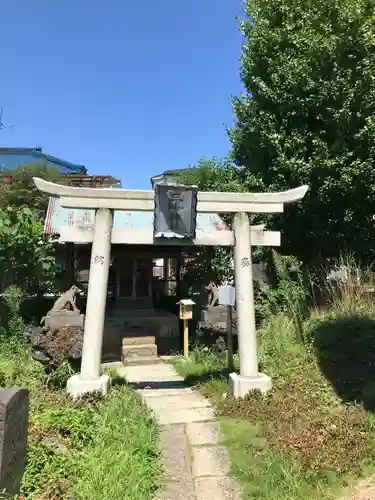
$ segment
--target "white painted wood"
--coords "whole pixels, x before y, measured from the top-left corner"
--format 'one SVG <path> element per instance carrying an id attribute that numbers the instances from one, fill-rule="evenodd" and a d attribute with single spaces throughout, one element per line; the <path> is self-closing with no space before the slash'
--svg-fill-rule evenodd
<path id="1" fill-rule="evenodd" d="M 257 377 L 258 371 L 257 346 L 253 286 L 251 246 L 251 233 L 248 215 L 245 213 L 239 213 L 234 216 L 233 227 L 235 236 L 234 255 L 235 273 L 237 322 L 238 342 L 240 357 L 240 375 L 243 377 Z"/>
<path id="2" fill-rule="evenodd" d="M 91 256 L 87 302 L 81 368 L 81 377 L 89 379 L 99 379 L 100 375 L 100 368 L 105 312 L 107 296 L 108 277 L 110 264 L 111 240 L 111 233 L 113 222 L 113 213 L 108 209 L 101 209 L 97 211 L 95 218 L 95 226 Z"/>
<path id="3" fill-rule="evenodd" d="M 232 231 L 226 230 L 211 232 L 197 232 L 196 238 L 193 242 L 177 240 L 178 241 L 171 241 L 167 239 L 160 239 L 154 240 L 152 230 L 112 228 L 111 244 L 118 244 L 147 245 L 161 246 L 159 245 L 172 246 L 233 246 L 234 243 Z M 66 227 L 61 228 L 59 243 L 72 242 L 79 244 L 92 243 L 94 231 L 85 227 L 81 229 Z M 256 229 L 260 226 L 254 226 L 251 231 L 252 246 L 280 246 L 281 242 L 281 233 L 277 231 L 264 231 Z"/>

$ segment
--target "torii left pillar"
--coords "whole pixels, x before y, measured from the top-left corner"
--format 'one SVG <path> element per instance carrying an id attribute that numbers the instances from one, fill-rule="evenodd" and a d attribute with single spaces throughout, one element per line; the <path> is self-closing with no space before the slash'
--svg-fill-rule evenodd
<path id="1" fill-rule="evenodd" d="M 101 359 L 107 292 L 111 245 L 111 237 L 113 222 L 113 214 L 111 210 L 106 208 L 99 208 L 96 212 L 91 258 L 84 333 L 81 368 L 80 374 L 72 376 L 67 382 L 67 392 L 76 398 L 86 393 L 95 392 L 108 393 L 110 381 L 108 375 L 100 375 Z"/>

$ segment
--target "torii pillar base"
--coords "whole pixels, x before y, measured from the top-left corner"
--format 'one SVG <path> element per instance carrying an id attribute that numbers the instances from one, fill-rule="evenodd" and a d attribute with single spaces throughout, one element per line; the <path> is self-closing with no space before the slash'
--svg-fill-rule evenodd
<path id="1" fill-rule="evenodd" d="M 244 398 L 248 394 L 253 391 L 260 391 L 261 393 L 265 393 L 269 391 L 272 387 L 272 381 L 270 377 L 262 373 L 258 373 L 258 375 L 250 377 L 246 377 L 239 375 L 236 373 L 231 373 L 229 376 L 229 390 L 232 395 L 236 398 Z"/>
<path id="2" fill-rule="evenodd" d="M 104 374 L 97 378 L 90 377 L 84 376 L 80 373 L 69 378 L 67 384 L 67 393 L 71 395 L 73 399 L 77 399 L 88 393 L 99 393 L 105 395 L 108 393 L 110 385 L 110 379 L 108 375 Z"/>

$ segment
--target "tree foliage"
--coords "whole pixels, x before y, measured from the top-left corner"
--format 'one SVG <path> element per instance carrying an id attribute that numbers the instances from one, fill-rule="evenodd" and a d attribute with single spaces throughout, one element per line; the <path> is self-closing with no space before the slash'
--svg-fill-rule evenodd
<path id="1" fill-rule="evenodd" d="M 194 185 L 198 187 L 200 191 L 212 191 L 239 192 L 243 189 L 240 174 L 240 169 L 233 165 L 230 158 L 214 158 L 208 159 L 202 157 L 196 165 L 179 173 L 178 178 L 179 182 L 188 185 Z M 218 284 L 225 280 L 233 280 L 232 249 L 227 247 L 202 247 L 186 265 L 185 270 L 185 280 L 195 284 L 197 282 L 206 285 L 211 281 Z M 230 228 L 233 217 L 227 214 L 219 214 Z"/>
<path id="2" fill-rule="evenodd" d="M 55 247 L 53 239 L 44 233 L 43 225 L 29 208 L 8 206 L 0 209 L 0 277 L 3 284 L 12 284 L 19 287 L 23 293 L 35 294 L 49 290 L 53 286 L 55 271 Z"/>
<path id="3" fill-rule="evenodd" d="M 178 177 L 179 181 L 187 185 L 196 185 L 200 191 L 214 191 L 239 192 L 243 190 L 243 185 L 241 182 L 240 169 L 235 166 L 229 157 L 221 158 L 214 157 L 209 159 L 202 157 L 195 166 L 179 172 Z"/>
<path id="4" fill-rule="evenodd" d="M 19 207 L 24 206 L 28 207 L 40 218 L 44 219 L 48 205 L 49 196 L 37 189 L 33 181 L 33 177 L 39 177 L 48 181 L 62 183 L 64 179 L 58 170 L 52 167 L 48 167 L 38 164 L 28 164 L 20 167 L 9 173 L 12 181 L 8 184 L 0 184 L 0 208 L 5 208 L 9 206 L 15 206 Z"/>
<path id="5" fill-rule="evenodd" d="M 242 79 L 246 92 L 234 100 L 235 126 L 230 133 L 235 164 L 242 166 L 244 189 L 266 191 L 287 189 L 307 183 L 311 188 L 304 202 L 287 208 L 282 216 L 273 218 L 275 225 L 283 231 L 283 250 L 309 262 L 328 257 L 336 257 L 341 251 L 349 249 L 362 259 L 374 258 L 375 223 L 373 219 L 375 192 L 375 15 L 373 0 L 316 0 L 312 2 L 297 0 L 248 0 L 246 4 L 247 19 L 241 22 L 241 29 L 245 38 L 242 62 Z"/>

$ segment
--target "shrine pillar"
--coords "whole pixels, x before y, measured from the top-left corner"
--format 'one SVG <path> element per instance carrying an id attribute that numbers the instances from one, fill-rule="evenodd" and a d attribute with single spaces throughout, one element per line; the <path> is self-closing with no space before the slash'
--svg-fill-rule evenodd
<path id="1" fill-rule="evenodd" d="M 91 258 L 84 335 L 82 354 L 81 370 L 80 374 L 72 376 L 67 382 L 67 392 L 77 397 L 85 393 L 97 391 L 107 393 L 110 381 L 108 375 L 100 375 L 100 371 L 107 293 L 111 246 L 111 237 L 113 221 L 113 212 L 107 208 L 99 208 L 96 212 Z"/>
<path id="2" fill-rule="evenodd" d="M 252 390 L 268 391 L 272 386 L 272 380 L 266 375 L 258 372 L 258 356 L 253 287 L 252 257 L 251 254 L 251 231 L 248 214 L 246 213 L 236 213 L 233 221 L 234 241 L 234 254 L 236 297 L 237 331 L 240 357 L 240 374 L 231 373 L 229 379 L 230 391 L 236 397 L 243 397 Z"/>

